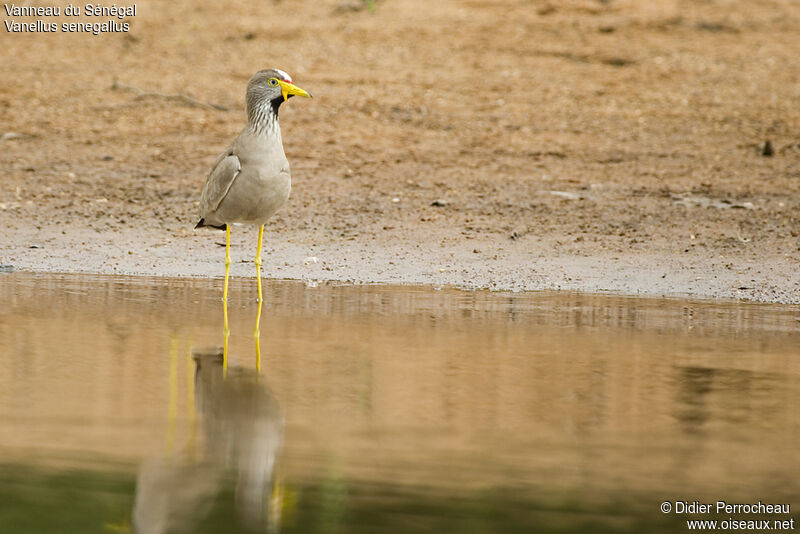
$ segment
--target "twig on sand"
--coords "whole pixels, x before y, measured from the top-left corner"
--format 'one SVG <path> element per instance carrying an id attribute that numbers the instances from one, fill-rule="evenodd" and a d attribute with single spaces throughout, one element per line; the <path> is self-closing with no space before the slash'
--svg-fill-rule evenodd
<path id="1" fill-rule="evenodd" d="M 177 94 L 171 95 L 148 91 L 142 89 L 135 86 L 125 84 L 114 78 L 111 88 L 112 90 L 129 91 L 136 93 L 135 99 L 156 98 L 162 98 L 167 100 L 180 102 L 190 106 L 221 111 L 229 111 L 229 108 L 216 104 L 203 102 L 183 94 Z"/>
<path id="2" fill-rule="evenodd" d="M 36 137 L 36 136 L 32 134 L 13 132 L 6 132 L 0 136 L 0 140 L 5 141 L 9 140 L 24 139 L 28 139 Z"/>

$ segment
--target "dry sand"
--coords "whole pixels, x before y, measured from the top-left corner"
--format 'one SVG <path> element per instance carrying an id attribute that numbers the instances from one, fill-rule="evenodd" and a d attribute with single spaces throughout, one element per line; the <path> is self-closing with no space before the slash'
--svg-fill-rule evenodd
<path id="1" fill-rule="evenodd" d="M 553 289 L 800 302 L 800 11 L 793 1 L 458 1 L 382 0 L 372 12 L 357 2 L 327 1 L 255 2 L 234 6 L 203 0 L 190 2 L 140 1 L 128 34 L 0 34 L 0 147 L 0 263 L 24 270 L 194 276 L 221 276 L 224 233 L 193 230 L 199 194 L 212 161 L 243 125 L 244 84 L 255 70 L 280 66 L 316 98 L 290 101 L 281 110 L 281 122 L 294 185 L 291 201 L 267 226 L 264 273 L 271 278 L 413 283 L 514 290 Z M 255 230 L 234 227 L 234 275 L 252 277 Z"/>

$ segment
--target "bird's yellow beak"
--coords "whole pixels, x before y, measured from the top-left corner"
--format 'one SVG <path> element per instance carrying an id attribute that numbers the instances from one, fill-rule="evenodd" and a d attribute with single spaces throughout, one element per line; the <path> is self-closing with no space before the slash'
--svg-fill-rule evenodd
<path id="1" fill-rule="evenodd" d="M 289 82 L 277 80 L 281 87 L 283 96 L 285 102 L 290 96 L 295 95 L 311 98 L 311 94 L 299 87 Z"/>

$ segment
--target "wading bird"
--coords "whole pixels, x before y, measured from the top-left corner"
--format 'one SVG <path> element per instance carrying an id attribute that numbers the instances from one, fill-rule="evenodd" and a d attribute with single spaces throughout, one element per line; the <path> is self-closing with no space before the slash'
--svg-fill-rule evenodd
<path id="1" fill-rule="evenodd" d="M 312 97 L 308 92 L 295 85 L 289 75 L 278 69 L 269 69 L 257 72 L 248 82 L 246 97 L 247 125 L 235 140 L 217 159 L 208 176 L 200 201 L 200 219 L 195 228 L 207 226 L 226 231 L 226 252 L 223 300 L 227 301 L 228 283 L 230 263 L 230 229 L 232 223 L 254 224 L 259 227 L 257 250 L 255 260 L 258 284 L 258 300 L 262 302 L 261 268 L 261 253 L 264 224 L 288 199 L 291 187 L 289 164 L 284 153 L 278 115 L 280 105 L 294 95 Z"/>

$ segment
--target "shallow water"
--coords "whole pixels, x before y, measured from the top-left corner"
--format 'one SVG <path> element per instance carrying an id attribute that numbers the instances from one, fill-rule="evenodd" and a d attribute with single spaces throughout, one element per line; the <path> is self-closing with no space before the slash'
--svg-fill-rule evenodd
<path id="1" fill-rule="evenodd" d="M 294 282 L 266 282 L 258 358 L 252 333 L 257 311 L 254 280 L 233 279 L 229 304 L 228 371 L 222 365 L 223 319 L 220 280 L 154 279 L 14 273 L 0 275 L 0 532 L 376 532 L 684 532 L 687 515 L 663 514 L 658 507 L 665 500 L 790 503 L 792 515 L 767 515 L 766 519 L 789 519 L 800 506 L 800 321 L 797 307 L 559 294 L 511 294 L 400 287 L 306 285 Z"/>

